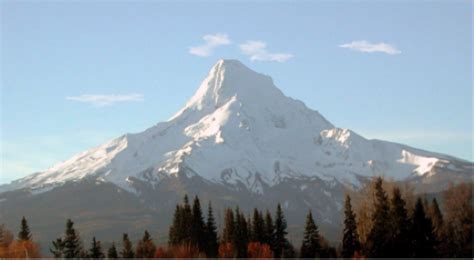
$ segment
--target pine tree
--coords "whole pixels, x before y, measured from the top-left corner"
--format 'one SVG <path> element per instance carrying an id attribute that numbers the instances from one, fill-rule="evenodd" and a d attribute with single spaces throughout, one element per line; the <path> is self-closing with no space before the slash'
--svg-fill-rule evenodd
<path id="1" fill-rule="evenodd" d="M 64 250 L 63 257 L 68 258 L 75 258 L 80 257 L 81 249 L 82 251 L 81 243 L 79 235 L 75 229 L 74 228 L 74 223 L 69 219 L 68 218 L 66 225 L 65 238 L 64 236 L 63 242 Z"/>
<path id="2" fill-rule="evenodd" d="M 136 247 L 136 251 L 135 256 L 137 258 L 153 258 L 155 253 L 156 248 L 154 244 L 150 235 L 147 230 L 145 230 L 144 235 L 140 241 L 138 243 Z"/>
<path id="3" fill-rule="evenodd" d="M 252 218 L 249 213 L 247 219 L 246 217 L 247 228 L 248 238 L 248 242 L 251 242 L 252 240 L 253 233 L 252 222 Z"/>
<path id="4" fill-rule="evenodd" d="M 101 259 L 105 257 L 104 253 L 102 251 L 101 245 L 100 241 L 96 241 L 95 235 L 92 240 L 91 248 L 89 250 L 89 257 L 93 258 L 94 259 Z"/>
<path id="5" fill-rule="evenodd" d="M 444 224 L 443 216 L 440 209 L 437 201 L 434 197 L 430 206 L 429 214 L 430 218 L 431 218 L 435 233 L 437 235 L 438 239 L 439 240 L 440 240 L 442 236 L 442 232 Z"/>
<path id="6" fill-rule="evenodd" d="M 336 258 L 338 257 L 336 248 L 332 247 L 327 240 L 323 237 L 321 237 L 320 240 L 320 244 L 321 246 L 319 258 Z"/>
<path id="7" fill-rule="evenodd" d="M 62 238 L 57 238 L 56 240 L 52 241 L 53 247 L 54 248 L 50 248 L 50 252 L 52 253 L 54 258 L 62 258 L 63 256 L 64 247 L 64 243 L 62 240 Z"/>
<path id="8" fill-rule="evenodd" d="M 241 229 L 241 235 L 245 244 L 245 246 L 246 248 L 250 237 L 249 226 L 247 219 L 242 211 L 240 215 Z"/>
<path id="9" fill-rule="evenodd" d="M 262 214 L 255 208 L 253 212 L 252 223 L 251 228 L 252 226 L 251 233 L 251 241 L 254 242 L 259 242 L 264 243 L 265 238 L 264 237 L 265 233 L 264 228 L 265 223 Z M 250 224 L 250 219 L 249 222 Z"/>
<path id="10" fill-rule="evenodd" d="M 286 253 L 285 254 L 286 249 L 290 249 L 289 247 L 289 243 L 286 238 L 287 233 L 286 228 L 287 228 L 287 224 L 280 204 L 278 204 L 276 213 L 275 222 L 274 244 L 274 254 L 275 258 L 285 257 Z"/>
<path id="11" fill-rule="evenodd" d="M 109 249 L 108 248 L 107 257 L 109 259 L 113 259 L 118 258 L 118 255 L 116 247 L 114 241 Z"/>
<path id="12" fill-rule="evenodd" d="M 264 224 L 264 238 L 263 242 L 271 247 L 272 251 L 274 251 L 274 241 L 275 229 L 272 217 L 270 212 L 267 210 L 265 215 Z"/>
<path id="13" fill-rule="evenodd" d="M 389 204 L 387 196 L 382 186 L 383 184 L 383 179 L 380 177 L 378 177 L 375 182 L 375 210 L 372 216 L 372 220 L 373 224 L 371 229 L 368 235 L 366 243 L 367 248 L 367 257 L 388 257 L 387 253 L 388 253 L 390 241 L 390 229 L 388 224 L 389 222 Z"/>
<path id="14" fill-rule="evenodd" d="M 390 227 L 390 234 L 389 249 L 388 256 L 392 257 L 401 258 L 405 258 L 410 256 L 410 245 L 409 240 L 410 236 L 409 233 L 410 221 L 408 217 L 405 201 L 402 198 L 401 193 L 399 188 L 395 187 L 393 190 L 390 208 L 389 219 L 390 217 L 389 229 Z"/>
<path id="15" fill-rule="evenodd" d="M 132 242 L 130 240 L 128 236 L 128 234 L 124 233 L 123 236 L 123 248 L 121 252 L 121 257 L 124 258 L 134 258 L 134 254 Z"/>
<path id="16" fill-rule="evenodd" d="M 222 235 L 221 242 L 225 243 L 229 243 L 233 244 L 234 240 L 234 230 L 235 228 L 234 215 L 232 210 L 228 208 L 228 209 L 225 210 L 224 223 L 224 227 Z"/>
<path id="17" fill-rule="evenodd" d="M 314 258 L 318 256 L 320 256 L 320 240 L 318 228 L 313 219 L 312 213 L 310 210 L 307 216 L 304 235 L 300 251 L 300 256 L 303 258 Z"/>
<path id="18" fill-rule="evenodd" d="M 444 256 L 447 250 L 446 249 L 447 244 L 446 241 L 446 235 L 443 216 L 440 209 L 437 201 L 436 198 L 433 198 L 432 202 L 429 209 L 428 215 L 432 222 L 435 236 L 436 240 L 436 256 L 439 257 Z"/>
<path id="19" fill-rule="evenodd" d="M 23 215 L 21 222 L 20 232 L 18 234 L 18 240 L 20 241 L 24 241 L 31 240 L 31 235 L 29 227 L 27 221 Z"/>
<path id="20" fill-rule="evenodd" d="M 249 225 L 247 219 L 243 213 L 244 212 L 241 212 L 240 217 L 241 233 L 240 236 L 242 237 L 241 242 L 244 246 L 243 252 L 244 250 L 244 256 L 247 257 L 247 248 L 250 235 L 249 230 Z"/>
<path id="21" fill-rule="evenodd" d="M 182 209 L 180 205 L 176 205 L 176 208 L 173 216 L 172 225 L 170 226 L 169 233 L 169 238 L 168 243 L 170 246 L 179 244 L 182 240 L 182 213 Z"/>
<path id="22" fill-rule="evenodd" d="M 205 244 L 204 235 L 205 226 L 199 199 L 196 195 L 193 204 L 192 212 L 191 239 L 191 244 L 197 247 L 199 251 L 204 251 Z"/>
<path id="23" fill-rule="evenodd" d="M 344 214 L 345 212 L 344 227 L 343 233 L 342 250 L 342 256 L 345 258 L 350 258 L 354 256 L 354 253 L 360 249 L 360 244 L 357 231 L 357 226 L 355 213 L 353 212 L 351 203 L 351 199 L 349 195 L 346 195 L 345 205 L 345 209 Z"/>
<path id="24" fill-rule="evenodd" d="M 294 246 L 287 240 L 286 239 L 283 253 L 282 258 L 295 258 L 296 256 L 296 254 Z"/>
<path id="25" fill-rule="evenodd" d="M 212 258 L 213 258 L 217 257 L 218 253 L 218 244 L 217 229 L 215 221 L 213 214 L 213 211 L 211 203 L 209 201 L 207 220 L 205 228 L 206 248 L 205 252 L 207 257 Z"/>
<path id="26" fill-rule="evenodd" d="M 435 256 L 435 249 L 436 241 L 431 220 L 427 218 L 421 198 L 418 198 L 413 213 L 413 219 L 411 235 L 412 239 L 413 247 L 413 253 L 412 257 L 416 257 L 417 258 L 421 257 L 426 258 L 430 258 Z"/>
<path id="27" fill-rule="evenodd" d="M 235 222 L 233 240 L 233 244 L 236 251 L 236 257 L 241 258 L 245 258 L 247 255 L 248 232 L 247 227 L 247 223 L 245 217 L 240 211 L 238 207 L 237 207 L 234 214 L 235 216 Z"/>
<path id="28" fill-rule="evenodd" d="M 181 243 L 185 243 L 187 244 L 191 242 L 192 222 L 193 218 L 192 214 L 192 210 L 188 200 L 188 196 L 186 194 L 184 197 L 183 204 L 183 208 L 181 217 L 180 232 L 182 235 Z"/>
<path id="29" fill-rule="evenodd" d="M 195 244 L 203 240 L 201 239 L 197 240 L 197 236 L 193 233 L 201 233 L 197 230 L 203 230 L 200 225 L 196 228 L 193 224 L 195 220 L 193 217 L 193 213 L 190 205 L 188 200 L 188 196 L 185 194 L 182 205 L 177 204 L 174 214 L 172 224 L 169 230 L 169 238 L 168 242 L 169 246 L 183 244 L 188 244 L 190 243 Z M 202 212 L 200 215 L 202 221 Z M 199 213 L 196 214 L 199 215 Z"/>

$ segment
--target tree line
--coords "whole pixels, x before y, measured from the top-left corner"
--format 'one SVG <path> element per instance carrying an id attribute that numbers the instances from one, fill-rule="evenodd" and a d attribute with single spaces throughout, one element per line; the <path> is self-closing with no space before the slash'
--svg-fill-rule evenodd
<path id="1" fill-rule="evenodd" d="M 444 192 L 443 214 L 435 197 L 429 203 L 426 198 L 414 196 L 394 184 L 390 193 L 387 193 L 387 183 L 381 178 L 377 178 L 359 191 L 346 196 L 344 210 L 344 226 L 342 234 L 342 242 L 337 248 L 330 245 L 321 234 L 310 210 L 306 217 L 304 231 L 300 247 L 296 249 L 287 238 L 287 224 L 282 207 L 278 204 L 274 216 L 269 210 L 263 211 L 255 208 L 247 217 L 238 207 L 234 209 L 228 208 L 224 210 L 223 228 L 219 233 L 211 202 L 207 207 L 207 214 L 203 214 L 199 198 L 195 196 L 191 205 L 186 194 L 182 203 L 176 205 L 171 225 L 169 229 L 167 245 L 156 245 L 149 232 L 145 230 L 141 239 L 134 244 L 124 232 L 118 249 L 114 241 L 107 249 L 103 248 L 101 242 L 93 237 L 88 248 L 84 246 L 72 220 L 67 219 L 64 234 L 52 242 L 49 251 L 56 258 L 182 258 L 189 257 L 232 258 L 329 258 L 342 257 L 346 258 L 383 257 L 472 257 L 472 213 L 472 186 L 467 184 L 452 186 Z M 41 257 L 38 244 L 34 242 L 27 220 L 23 217 L 20 223 L 20 230 L 16 238 L 1 224 L 0 229 L 0 257 Z"/>
<path id="2" fill-rule="evenodd" d="M 417 197 L 413 207 L 409 207 L 406 202 L 411 199 L 409 191 L 403 196 L 400 187 L 395 185 L 392 189 L 390 197 L 384 187 L 384 182 L 382 178 L 376 178 L 367 188 L 373 196 L 363 196 L 359 199 L 369 203 L 371 211 L 370 218 L 363 220 L 358 220 L 351 203 L 351 198 L 348 194 L 345 200 L 344 217 L 344 225 L 341 256 L 346 257 L 368 257 L 373 258 L 386 257 L 403 258 L 468 257 L 473 257 L 473 228 L 472 224 L 473 212 L 473 202 L 472 185 L 463 183 L 449 188 L 444 192 L 444 216 L 440 209 L 437 199 L 433 198 L 430 204 L 426 198 Z M 360 206 L 360 215 L 364 215 L 366 207 Z M 364 238 L 360 238 L 358 232 L 365 233 Z M 373 197 L 372 201 L 366 197 Z"/>

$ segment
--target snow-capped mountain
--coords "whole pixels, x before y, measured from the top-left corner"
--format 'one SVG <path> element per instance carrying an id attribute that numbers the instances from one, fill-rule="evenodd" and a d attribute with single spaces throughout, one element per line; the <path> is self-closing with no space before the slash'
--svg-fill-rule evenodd
<path id="1" fill-rule="evenodd" d="M 212 183 L 230 185 L 242 184 L 252 192 L 263 193 L 263 186 L 272 186 L 279 183 L 284 179 L 303 179 L 316 177 L 324 181 L 358 185 L 359 177 L 382 175 L 397 180 L 405 180 L 416 177 L 427 177 L 436 174 L 435 168 L 445 168 L 455 171 L 472 171 L 472 164 L 449 156 L 419 150 L 404 145 L 376 140 L 369 140 L 350 130 L 337 128 L 316 111 L 312 110 L 299 101 L 285 96 L 274 84 L 270 77 L 254 72 L 237 60 L 219 60 L 212 68 L 194 95 L 183 108 L 170 119 L 137 134 L 127 134 L 97 147 L 79 154 L 42 172 L 36 173 L 1 187 L 0 192 L 25 188 L 38 192 L 45 191 L 69 181 L 79 181 L 87 177 L 104 182 L 110 182 L 130 191 L 137 192 L 133 185 L 134 179 L 157 183 L 163 178 L 176 177 L 179 171 L 188 176 L 197 175 Z"/>
<path id="2" fill-rule="evenodd" d="M 213 67 L 189 102 L 169 120 L 158 124 L 140 133 L 125 135 L 77 155 L 46 170 L 0 186 L 0 222 L 16 228 L 19 216 L 28 216 L 40 235 L 39 240 L 47 244 L 60 234 L 63 220 L 73 218 L 84 237 L 96 235 L 107 241 L 114 241 L 125 231 L 133 238 L 140 236 L 143 229 L 157 230 L 159 241 L 164 243 L 174 207 L 184 194 L 198 195 L 203 202 L 211 200 L 219 220 L 223 208 L 238 205 L 247 213 L 254 207 L 273 210 L 278 202 L 282 204 L 289 223 L 290 233 L 299 241 L 305 214 L 311 208 L 324 236 L 334 240 L 340 239 L 341 212 L 345 189 L 349 186 L 356 187 L 371 177 L 382 175 L 391 179 L 412 182 L 420 192 L 440 191 L 450 182 L 473 179 L 473 163 L 445 155 L 424 151 L 399 144 L 377 140 L 369 140 L 350 130 L 337 128 L 316 111 L 310 109 L 301 102 L 285 96 L 273 83 L 270 77 L 257 73 L 235 60 L 220 60 Z"/>

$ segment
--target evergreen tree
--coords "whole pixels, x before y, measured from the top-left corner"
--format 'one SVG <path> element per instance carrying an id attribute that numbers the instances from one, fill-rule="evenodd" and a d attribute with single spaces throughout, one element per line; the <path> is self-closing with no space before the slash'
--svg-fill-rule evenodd
<path id="1" fill-rule="evenodd" d="M 330 246 L 328 241 L 322 237 L 320 239 L 321 251 L 319 257 L 320 258 L 338 258 L 337 251 L 334 247 Z"/>
<path id="2" fill-rule="evenodd" d="M 170 226 L 169 233 L 169 238 L 168 243 L 170 246 L 175 245 L 181 243 L 183 237 L 182 234 L 183 234 L 182 225 L 183 221 L 182 220 L 182 211 L 183 211 L 180 205 L 176 205 L 176 208 L 173 216 L 172 225 Z"/>
<path id="3" fill-rule="evenodd" d="M 205 243 L 206 241 L 204 239 L 205 225 L 200 204 L 199 198 L 196 196 L 193 203 L 192 213 L 191 238 L 191 244 L 197 247 L 199 251 L 204 251 L 205 249 Z"/>
<path id="4" fill-rule="evenodd" d="M 23 215 L 21 222 L 20 232 L 18 234 L 18 240 L 21 241 L 26 241 L 31 239 L 31 235 L 29 227 L 27 221 Z"/>
<path id="5" fill-rule="evenodd" d="M 118 258 L 118 255 L 116 247 L 114 241 L 109 249 L 108 248 L 107 257 L 109 259 L 113 259 Z"/>
<path id="6" fill-rule="evenodd" d="M 134 258 L 134 254 L 132 242 L 130 240 L 128 236 L 128 234 L 124 233 L 123 236 L 123 248 L 121 252 L 121 257 L 124 258 Z"/>
<path id="7" fill-rule="evenodd" d="M 265 214 L 264 225 L 264 238 L 263 242 L 269 245 L 272 249 L 273 252 L 274 250 L 274 241 L 275 229 L 272 217 L 270 212 L 267 210 Z"/>
<path id="8" fill-rule="evenodd" d="M 300 251 L 300 256 L 303 258 L 314 258 L 318 256 L 320 256 L 320 240 L 318 228 L 313 219 L 312 213 L 310 210 L 307 216 L 304 235 Z"/>
<path id="9" fill-rule="evenodd" d="M 353 212 L 351 203 L 351 199 L 349 195 L 346 195 L 345 205 L 345 209 L 344 214 L 345 212 L 344 227 L 343 233 L 342 250 L 342 256 L 345 258 L 350 258 L 354 256 L 354 253 L 360 249 L 360 244 L 357 231 L 357 226 L 355 213 Z"/>
<path id="10" fill-rule="evenodd" d="M 80 254 L 82 250 L 81 243 L 79 235 L 75 229 L 74 228 L 74 223 L 69 219 L 68 218 L 66 225 L 66 227 L 65 236 L 63 240 L 63 244 L 64 250 L 63 257 L 68 258 L 75 258 L 80 257 Z"/>
<path id="11" fill-rule="evenodd" d="M 275 222 L 274 243 L 274 254 L 275 258 L 277 258 L 284 257 L 286 253 L 285 252 L 286 249 L 290 249 L 289 247 L 289 243 L 286 238 L 287 232 L 286 227 L 287 229 L 287 224 L 280 204 L 278 204 L 275 218 Z"/>
<path id="12" fill-rule="evenodd" d="M 262 213 L 261 213 L 255 208 L 253 212 L 252 223 L 250 232 L 251 234 L 251 241 L 254 242 L 259 242 L 264 243 L 265 239 L 265 233 L 264 226 L 265 224 Z M 251 222 L 249 218 L 249 223 Z"/>
<path id="13" fill-rule="evenodd" d="M 243 213 L 241 212 L 240 216 L 241 234 L 240 236 L 242 237 L 242 244 L 244 245 L 245 249 L 243 250 L 244 252 L 245 257 L 247 257 L 247 248 L 250 236 L 249 227 L 249 225 L 247 219 Z"/>
<path id="14" fill-rule="evenodd" d="M 410 245 L 409 241 L 410 237 L 409 233 L 410 221 L 408 217 L 405 201 L 402 198 L 401 193 L 399 188 L 395 187 L 393 191 L 391 202 L 389 217 L 390 217 L 390 222 L 389 224 L 391 237 L 390 238 L 389 251 L 388 256 L 392 257 L 401 258 L 405 258 L 410 256 Z"/>
<path id="15" fill-rule="evenodd" d="M 429 215 L 431 219 L 435 233 L 438 238 L 438 240 L 441 240 L 443 227 L 444 223 L 443 216 L 440 209 L 437 201 L 434 197 L 430 206 Z"/>
<path id="16" fill-rule="evenodd" d="M 429 209 L 428 215 L 432 222 L 435 236 L 436 240 L 436 247 L 435 251 L 437 257 L 441 257 L 446 255 L 446 252 L 449 247 L 449 243 L 446 242 L 446 235 L 443 216 L 441 212 L 437 201 L 436 198 L 433 198 L 432 202 Z"/>
<path id="17" fill-rule="evenodd" d="M 194 245 L 203 239 L 198 240 L 196 235 L 193 234 L 197 233 L 201 233 L 197 230 L 203 230 L 200 225 L 196 228 L 193 224 L 194 222 L 193 213 L 190 205 L 188 200 L 188 196 L 185 194 L 182 205 L 177 205 L 174 214 L 172 224 L 169 230 L 169 238 L 168 243 L 170 246 L 175 245 L 192 243 Z M 202 212 L 200 215 L 202 221 Z M 196 214 L 199 215 L 199 213 Z"/>
<path id="18" fill-rule="evenodd" d="M 284 258 L 295 258 L 296 256 L 295 247 L 294 249 L 293 245 L 287 240 L 286 239 L 283 254 L 281 257 Z"/>
<path id="19" fill-rule="evenodd" d="M 248 235 L 247 239 L 249 243 L 250 242 L 252 241 L 253 228 L 252 227 L 252 218 L 250 214 L 249 214 L 247 218 L 246 219 L 247 226 L 246 230 L 247 230 Z"/>
<path id="20" fill-rule="evenodd" d="M 240 211 L 238 207 L 237 207 L 235 211 L 235 221 L 233 241 L 234 247 L 236 251 L 236 257 L 241 258 L 245 258 L 247 255 L 248 232 L 247 227 L 248 229 L 248 226 L 245 217 Z"/>
<path id="21" fill-rule="evenodd" d="M 205 228 L 206 248 L 205 252 L 207 257 L 212 258 L 213 258 L 217 257 L 218 253 L 218 245 L 217 228 L 216 226 L 211 203 L 209 201 L 207 220 Z"/>
<path id="22" fill-rule="evenodd" d="M 221 240 L 223 240 L 221 242 L 225 243 L 229 243 L 233 244 L 234 240 L 234 230 L 235 228 L 234 215 L 232 210 L 228 208 L 228 209 L 225 210 L 224 223 L 224 227 Z"/>
<path id="23" fill-rule="evenodd" d="M 421 199 L 422 198 L 418 198 L 413 213 L 413 218 L 412 229 L 411 233 L 413 249 L 412 256 L 417 258 L 421 257 L 426 258 L 430 258 L 435 256 L 435 248 L 436 242 L 432 224 L 430 219 L 426 217 L 423 203 Z"/>
<path id="24" fill-rule="evenodd" d="M 382 186 L 383 184 L 383 179 L 380 177 L 378 177 L 375 182 L 375 210 L 372 216 L 372 220 L 373 224 L 366 241 L 367 251 L 366 253 L 368 257 L 373 257 L 377 258 L 382 257 L 388 257 L 387 253 L 389 250 L 390 240 L 389 215 L 389 204 L 387 196 Z"/>
<path id="25" fill-rule="evenodd" d="M 249 240 L 250 234 L 249 229 L 249 225 L 247 219 L 243 213 L 242 211 L 240 215 L 241 234 L 242 239 L 244 242 L 246 249 Z"/>
<path id="26" fill-rule="evenodd" d="M 182 214 L 181 216 L 180 233 L 182 233 L 182 236 L 181 243 L 185 243 L 187 244 L 191 242 L 192 222 L 193 218 L 192 214 L 192 210 L 188 200 L 188 196 L 186 194 L 184 197 Z"/>
<path id="27" fill-rule="evenodd" d="M 92 240 L 91 248 L 89 250 L 89 257 L 92 258 L 97 259 L 101 259 L 105 257 L 104 253 L 102 251 L 101 245 L 100 241 L 96 241 L 95 235 Z"/>
<path id="28" fill-rule="evenodd" d="M 154 244 L 150 235 L 147 230 L 145 230 L 144 235 L 140 241 L 138 243 L 136 247 L 136 251 L 135 256 L 137 258 L 153 258 L 155 253 L 156 248 Z"/>
<path id="29" fill-rule="evenodd" d="M 52 253 L 54 258 L 62 258 L 63 256 L 64 247 L 64 243 L 62 240 L 62 238 L 57 238 L 56 240 L 52 241 L 53 247 L 54 248 L 50 248 L 50 252 Z"/>

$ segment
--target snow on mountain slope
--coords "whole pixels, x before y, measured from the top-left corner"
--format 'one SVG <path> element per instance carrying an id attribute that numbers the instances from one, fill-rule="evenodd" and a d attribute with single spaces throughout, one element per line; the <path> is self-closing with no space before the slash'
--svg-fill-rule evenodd
<path id="1" fill-rule="evenodd" d="M 273 83 L 270 77 L 254 72 L 238 61 L 232 60 L 220 60 L 211 70 L 189 102 L 169 120 L 136 134 L 127 134 L 95 148 L 77 155 L 42 172 L 36 173 L 0 187 L 0 192 L 24 188 L 29 188 L 41 191 L 69 181 L 76 181 L 86 178 L 94 178 L 100 181 L 111 182 L 131 191 L 129 176 L 149 181 L 157 181 L 164 176 L 174 177 L 180 172 L 190 175 L 196 174 L 211 182 L 222 184 L 233 184 L 242 183 L 254 192 L 261 192 L 263 183 L 272 186 L 287 178 L 303 179 L 314 176 L 327 181 L 336 181 L 358 185 L 357 176 L 384 175 L 394 179 L 401 180 L 431 172 L 432 168 L 440 161 L 448 164 L 452 160 L 459 160 L 451 157 L 419 150 L 402 145 L 376 140 L 368 140 L 349 130 L 336 128 L 319 113 L 308 108 L 301 102 L 285 96 Z"/>

